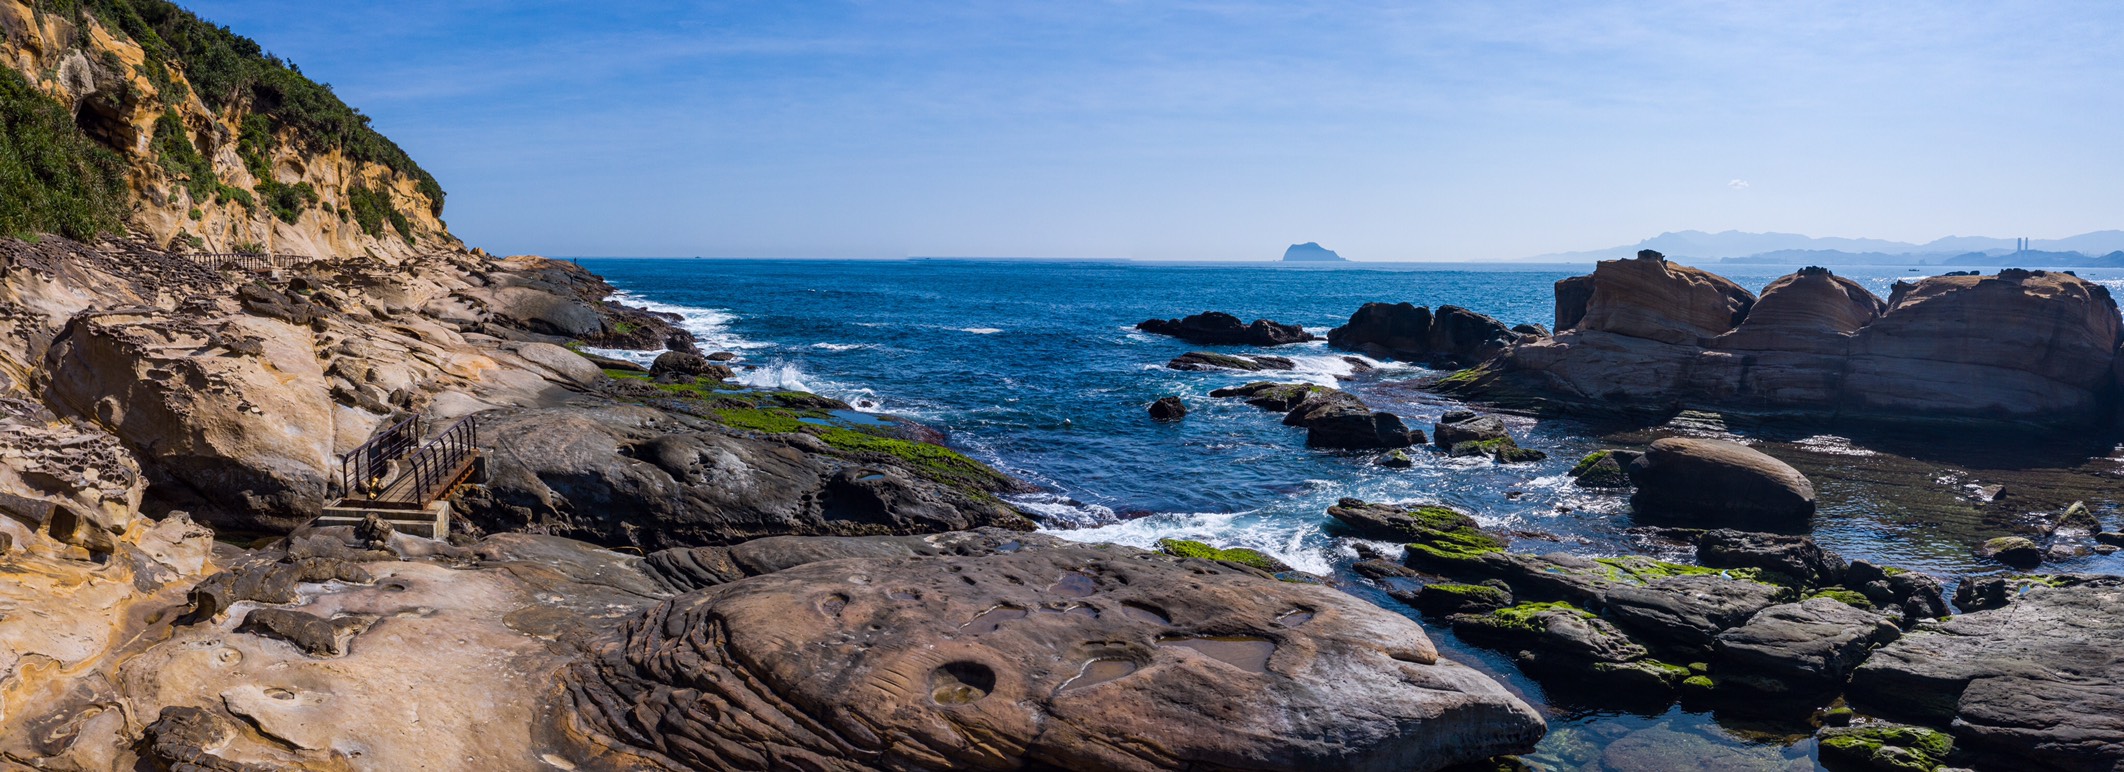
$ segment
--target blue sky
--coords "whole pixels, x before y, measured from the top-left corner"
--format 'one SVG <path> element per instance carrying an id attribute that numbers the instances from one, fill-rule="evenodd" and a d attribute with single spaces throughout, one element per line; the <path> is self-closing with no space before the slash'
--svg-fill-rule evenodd
<path id="1" fill-rule="evenodd" d="M 1948 234 L 2053 237 L 2123 226 L 2124 128 L 2124 7 L 2114 3 L 1719 3 L 883 2 L 650 2 L 195 0 L 186 7 L 252 38 L 332 86 L 438 177 L 450 194 L 444 218 L 467 243 L 510 254 L 890 257 L 912 255 L 1271 259 L 1292 241 L 1318 241 L 1353 258 L 1375 260 L 1497 259 L 1628 243 L 1669 230 L 1770 230 L 1923 242 Z"/>

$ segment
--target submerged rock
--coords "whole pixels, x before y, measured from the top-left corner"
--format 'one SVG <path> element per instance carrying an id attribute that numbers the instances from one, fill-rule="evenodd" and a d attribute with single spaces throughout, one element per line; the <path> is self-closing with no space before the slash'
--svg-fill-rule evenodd
<path id="1" fill-rule="evenodd" d="M 1621 489 L 1630 487 L 1630 482 L 1624 466 L 1625 459 L 1634 460 L 1637 454 L 1611 450 L 1593 451 L 1583 458 L 1568 473 L 1578 487 L 1601 489 Z"/>
<path id="2" fill-rule="evenodd" d="M 1768 455 L 1739 444 L 1717 440 L 1671 437 L 1657 440 L 1627 470 L 1636 490 L 1632 498 L 1632 507 L 1647 515 L 1700 520 L 1784 525 L 1807 520 L 1815 511 L 1815 494 L 1811 481 L 1790 466 Z"/>
<path id="3" fill-rule="evenodd" d="M 1295 370 L 1295 362 L 1285 357 L 1265 356 L 1246 357 L 1198 351 L 1181 355 L 1168 362 L 1166 367 L 1177 370 L 1232 370 L 1250 372 L 1269 370 Z"/>
<path id="4" fill-rule="evenodd" d="M 1267 580 L 1244 570 L 1116 548 L 1071 545 L 976 557 L 838 560 L 811 564 L 683 595 L 627 624 L 567 681 L 582 727 L 610 742 L 649 749 L 688 766 L 790 765 L 858 769 L 1039 766 L 1053 768 L 1164 769 L 1234 766 L 1262 769 L 1434 769 L 1531 748 L 1544 726 L 1531 709 L 1476 672 L 1438 657 L 1416 623 L 1336 591 Z"/>
<path id="5" fill-rule="evenodd" d="M 1978 556 L 1993 559 L 2010 566 L 2025 568 L 2032 568 L 2042 562 L 2044 553 L 2041 547 L 2028 538 L 2017 536 L 2005 536 L 1987 540 L 1977 547 L 1976 552 Z"/>
<path id="6" fill-rule="evenodd" d="M 1153 420 L 1164 421 L 1176 421 L 1182 419 L 1189 412 L 1187 407 L 1178 396 L 1166 396 L 1154 401 L 1148 408 L 1148 413 Z"/>
<path id="7" fill-rule="evenodd" d="M 1943 732 L 1915 726 L 1873 724 L 1865 726 L 1824 728 L 1816 737 L 1824 763 L 1834 769 L 1877 770 L 1884 772 L 1930 772 L 1943 766 L 1954 747 L 1953 737 Z"/>
<path id="8" fill-rule="evenodd" d="M 1174 337 L 1193 343 L 1212 345 L 1240 345 L 1273 346 L 1310 341 L 1316 338 L 1299 326 L 1258 319 L 1250 324 L 1244 323 L 1231 314 L 1212 311 L 1176 319 L 1161 320 L 1153 319 L 1139 323 L 1135 329 L 1149 333 Z"/>
<path id="9" fill-rule="evenodd" d="M 1334 391 L 1328 387 L 1303 383 L 1278 383 L 1265 381 L 1249 383 L 1241 386 L 1216 389 L 1210 395 L 1216 398 L 1241 398 L 1251 405 L 1262 409 L 1280 412 L 1288 412 L 1312 397 Z"/>

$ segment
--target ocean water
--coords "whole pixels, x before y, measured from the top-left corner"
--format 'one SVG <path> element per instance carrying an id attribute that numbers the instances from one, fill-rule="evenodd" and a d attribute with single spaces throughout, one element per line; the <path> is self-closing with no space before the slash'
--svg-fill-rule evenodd
<path id="1" fill-rule="evenodd" d="M 680 314 L 706 349 L 737 352 L 744 383 L 833 395 L 864 411 L 905 415 L 945 430 L 955 447 L 1044 489 L 1014 501 L 1062 537 L 1146 546 L 1171 536 L 1262 550 L 1302 570 L 1341 577 L 1345 588 L 1420 621 L 1419 616 L 1348 574 L 1355 543 L 1328 531 L 1325 509 L 1340 498 L 1445 502 L 1516 536 L 1515 549 L 1603 555 L 1662 551 L 1634 536 L 1624 498 L 1575 488 L 1565 473 L 1581 455 L 1627 437 L 1631 428 L 1506 417 L 1521 444 L 1550 453 L 1546 462 L 1509 466 L 1418 452 L 1414 469 L 1389 469 L 1373 465 L 1376 453 L 1312 451 L 1278 415 L 1207 395 L 1214 389 L 1266 378 L 1338 385 L 1424 429 L 1456 404 L 1407 383 L 1432 372 L 1411 365 L 1365 360 L 1375 369 L 1358 375 L 1348 356 L 1319 342 L 1263 350 L 1201 346 L 1133 331 L 1136 322 L 1215 310 L 1303 325 L 1321 335 L 1370 300 L 1467 307 L 1509 323 L 1553 323 L 1553 283 L 1589 266 L 1439 264 L 1314 266 L 941 260 L 833 261 L 584 258 L 579 261 L 623 290 L 623 301 Z M 1827 426 L 1736 427 L 1735 436 L 1772 448 L 1816 478 L 1823 504 L 1813 532 L 1837 551 L 1947 576 L 1994 570 L 1968 554 L 1969 538 L 1994 524 L 1967 501 L 1972 486 L 2027 473 L 2028 462 L 1905 457 L 1891 440 L 1852 439 Z M 1598 769 L 1604 748 L 1634 731 L 1675 732 L 1715 750 L 1727 768 L 1811 768 L 1813 749 L 1804 726 L 1725 719 L 1671 707 L 1640 713 L 1619 712 L 1548 694 L 1493 653 L 1464 646 L 1443 625 L 1426 625 L 1441 649 L 1498 677 L 1549 713 L 1553 733 L 1530 761 L 1545 769 Z M 1297 373 L 1180 372 L 1162 366 L 1178 354 L 1198 349 L 1282 355 L 1300 363 Z M 2082 491 L 2060 482 L 2051 495 L 2081 497 L 2105 520 L 2120 520 L 2113 480 Z M 1903 267 L 1838 270 L 1886 297 L 1893 281 L 1921 276 Z M 1791 267 L 1716 265 L 1712 268 L 1757 291 Z M 1168 394 L 1180 396 L 1192 410 L 1185 420 L 1167 425 L 1148 420 L 1145 405 Z M 2124 572 L 2124 558 L 2085 556 L 2055 569 Z M 2065 452 L 2056 463 L 2064 480 L 2107 462 Z M 2124 271 L 2082 271 L 2090 278 L 2124 291 Z"/>

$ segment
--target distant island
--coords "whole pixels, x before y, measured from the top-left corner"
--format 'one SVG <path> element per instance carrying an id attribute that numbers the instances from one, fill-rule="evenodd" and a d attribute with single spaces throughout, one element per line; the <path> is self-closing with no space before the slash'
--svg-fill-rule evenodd
<path id="1" fill-rule="evenodd" d="M 1313 241 L 1291 245 L 1284 254 L 1282 261 L 1289 262 L 1347 262 L 1348 260 L 1340 256 L 1332 250 L 1325 248 Z"/>

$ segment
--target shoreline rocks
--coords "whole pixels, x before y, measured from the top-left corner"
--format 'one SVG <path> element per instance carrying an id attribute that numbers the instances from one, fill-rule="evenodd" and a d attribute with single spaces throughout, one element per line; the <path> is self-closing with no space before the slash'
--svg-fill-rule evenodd
<path id="1" fill-rule="evenodd" d="M 1493 318 L 1455 306 L 1440 306 L 1436 311 L 1404 302 L 1398 304 L 1366 303 L 1343 325 L 1332 329 L 1327 336 L 1328 344 L 1336 348 L 1360 352 L 1375 358 L 1443 365 L 1451 364 L 1464 365 L 1483 360 L 1499 352 L 1512 343 L 1531 336 L 1517 332 Z"/>
<path id="2" fill-rule="evenodd" d="M 1359 398 L 1341 390 L 1311 384 L 1255 382 L 1240 386 L 1211 391 L 1211 396 L 1221 398 L 1240 398 L 1259 408 L 1285 412 L 1283 424 L 1306 429 L 1308 447 L 1325 449 L 1396 449 L 1421 444 L 1425 441 L 1424 432 L 1407 428 L 1398 416 L 1382 411 L 1374 411 Z"/>
<path id="3" fill-rule="evenodd" d="M 1991 276 L 1935 276 L 1899 283 L 1886 301 L 1823 268 L 1811 267 L 1772 282 L 1759 298 L 1719 276 L 1674 264 L 1649 251 L 1633 259 L 1600 262 L 1592 275 L 1563 280 L 1556 285 L 1557 328 L 1553 337 L 1523 337 L 1474 367 L 1438 381 L 1436 389 L 1469 398 L 1556 412 L 1669 413 L 1685 409 L 1784 412 L 1885 423 L 1926 424 L 1955 423 L 2063 427 L 2105 416 L 2116 408 L 2118 349 L 2124 335 L 2116 303 L 2105 288 L 2067 273 L 2007 269 Z"/>
<path id="4" fill-rule="evenodd" d="M 1311 341 L 1317 339 L 1299 326 L 1258 319 L 1248 325 L 1231 314 L 1212 311 L 1176 319 L 1143 321 L 1135 326 L 1138 331 L 1178 338 L 1193 343 L 1211 345 L 1248 345 L 1268 347 Z"/>
<path id="5" fill-rule="evenodd" d="M 1169 361 L 1166 366 L 1170 369 L 1187 371 L 1226 370 L 1253 372 L 1268 370 L 1294 370 L 1297 364 L 1288 358 L 1271 356 L 1239 356 L 1197 351 L 1184 354 Z"/>

